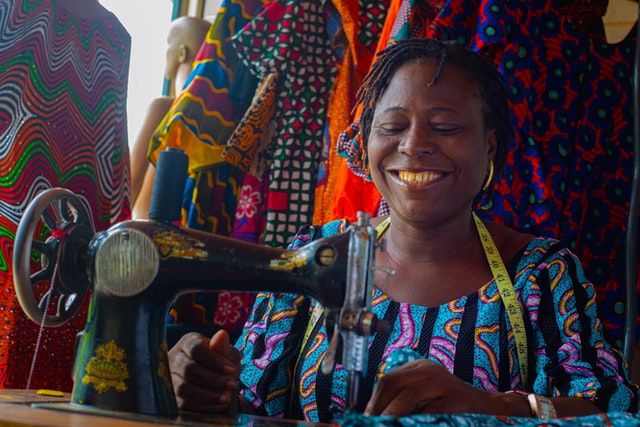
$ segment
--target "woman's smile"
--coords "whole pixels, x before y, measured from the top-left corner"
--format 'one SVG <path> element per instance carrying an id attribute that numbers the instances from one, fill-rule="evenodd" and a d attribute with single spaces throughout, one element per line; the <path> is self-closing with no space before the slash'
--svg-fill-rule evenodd
<path id="1" fill-rule="evenodd" d="M 435 171 L 431 170 L 423 171 L 395 170 L 388 170 L 392 180 L 402 186 L 412 189 L 412 190 L 423 189 L 430 186 L 435 183 L 439 182 L 446 178 L 449 174 L 441 171 Z"/>

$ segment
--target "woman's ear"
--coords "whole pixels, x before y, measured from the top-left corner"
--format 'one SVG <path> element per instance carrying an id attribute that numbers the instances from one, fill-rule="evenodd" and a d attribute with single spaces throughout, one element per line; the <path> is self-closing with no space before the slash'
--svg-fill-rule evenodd
<path id="1" fill-rule="evenodd" d="M 184 44 L 179 45 L 178 60 L 179 63 L 183 63 L 187 60 L 188 54 L 188 47 Z"/>

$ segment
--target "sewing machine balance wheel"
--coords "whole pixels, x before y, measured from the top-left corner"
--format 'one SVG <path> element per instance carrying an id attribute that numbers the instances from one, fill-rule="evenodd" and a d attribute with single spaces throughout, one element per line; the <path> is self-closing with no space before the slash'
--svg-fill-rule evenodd
<path id="1" fill-rule="evenodd" d="M 69 190 L 62 188 L 51 188 L 41 193 L 29 204 L 19 224 L 14 245 L 13 261 L 13 273 L 14 285 L 21 308 L 32 321 L 50 327 L 58 326 L 68 321 L 79 309 L 90 286 L 87 274 L 87 261 L 88 246 L 95 233 L 90 217 L 78 196 Z"/>

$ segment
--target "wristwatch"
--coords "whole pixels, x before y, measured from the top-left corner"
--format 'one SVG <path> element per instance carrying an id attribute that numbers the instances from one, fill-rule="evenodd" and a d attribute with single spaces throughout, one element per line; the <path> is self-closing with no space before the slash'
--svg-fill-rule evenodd
<path id="1" fill-rule="evenodd" d="M 519 390 L 510 390 L 505 393 L 513 393 L 521 395 L 527 399 L 530 408 L 531 414 L 534 417 L 543 420 L 547 420 L 557 418 L 555 408 L 552 402 L 549 398 L 526 392 Z"/>

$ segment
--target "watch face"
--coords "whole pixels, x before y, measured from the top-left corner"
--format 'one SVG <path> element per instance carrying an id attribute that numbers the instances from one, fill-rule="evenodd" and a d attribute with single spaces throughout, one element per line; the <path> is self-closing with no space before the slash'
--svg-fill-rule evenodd
<path id="1" fill-rule="evenodd" d="M 547 398 L 538 396 L 538 399 L 540 411 L 539 418 L 542 419 L 552 419 L 556 418 L 556 413 L 555 408 L 552 402 Z"/>

